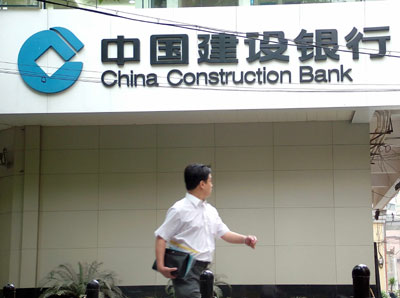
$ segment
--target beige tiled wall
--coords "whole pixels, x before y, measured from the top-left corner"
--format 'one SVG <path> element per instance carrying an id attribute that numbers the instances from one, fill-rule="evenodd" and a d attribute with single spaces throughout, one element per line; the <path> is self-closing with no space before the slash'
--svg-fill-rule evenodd
<path id="1" fill-rule="evenodd" d="M 23 187 L 24 151 L 24 134 L 20 127 L 16 127 L 0 131 L 0 151 L 3 152 L 3 148 L 6 148 L 8 152 L 8 157 L 12 164 L 10 168 L 3 166 L 0 167 L 0 233 L 1 237 L 0 244 L 0 284 L 4 285 L 17 279 L 19 274 L 21 239 L 20 237 L 22 228 L 22 209 Z"/>
<path id="2" fill-rule="evenodd" d="M 115 270 L 119 275 L 122 285 L 144 285 L 165 284 L 165 279 L 150 269 L 154 256 L 154 231 L 162 222 L 169 207 L 184 195 L 183 169 L 190 161 L 209 164 L 213 167 L 214 193 L 209 200 L 217 207 L 223 220 L 231 229 L 244 234 L 253 233 L 259 237 L 258 247 L 254 251 L 241 245 L 232 245 L 218 240 L 214 268 L 217 274 L 224 275 L 226 281 L 235 284 L 351 284 L 351 267 L 359 263 L 365 263 L 373 269 L 372 229 L 369 166 L 368 125 L 324 122 L 286 123 L 217 124 L 78 127 L 42 127 L 39 226 L 38 280 L 59 263 L 98 260 L 104 262 L 104 268 Z"/>

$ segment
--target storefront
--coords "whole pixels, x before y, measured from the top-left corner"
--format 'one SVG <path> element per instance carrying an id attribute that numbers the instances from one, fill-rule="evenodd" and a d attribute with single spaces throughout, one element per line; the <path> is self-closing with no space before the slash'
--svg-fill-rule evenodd
<path id="1" fill-rule="evenodd" d="M 371 2 L 247 7 L 224 7 L 138 10 L 127 13 L 124 9 L 87 11 L 77 10 L 1 11 L 0 16 L 2 48 L 0 52 L 1 123 L 0 148 L 6 148 L 13 165 L 0 168 L 0 217 L 2 234 L 6 235 L 0 250 L 0 283 L 13 282 L 22 288 L 39 288 L 41 279 L 59 263 L 97 260 L 118 273 L 123 287 L 162 286 L 167 281 L 150 269 L 154 254 L 154 230 L 162 221 L 169 206 L 184 195 L 182 170 L 190 161 L 212 165 L 216 186 L 211 201 L 231 230 L 258 235 L 259 245 L 255 251 L 218 242 L 213 270 L 240 291 L 258 291 L 262 297 L 287 294 L 298 296 L 324 292 L 351 295 L 351 270 L 356 264 L 365 263 L 371 268 L 371 283 L 375 285 L 371 209 L 369 143 L 369 122 L 374 110 L 396 108 L 398 104 L 399 30 L 396 13 L 400 6 L 395 0 Z"/>

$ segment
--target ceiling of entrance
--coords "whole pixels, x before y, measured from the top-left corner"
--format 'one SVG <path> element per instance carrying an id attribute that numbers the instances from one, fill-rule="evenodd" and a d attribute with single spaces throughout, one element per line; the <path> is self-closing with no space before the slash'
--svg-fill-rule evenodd
<path id="1" fill-rule="evenodd" d="M 7 114 L 0 115 L 0 129 L 18 125 L 43 125 L 48 126 L 71 125 L 114 125 L 137 124 L 168 124 L 191 123 L 219 123 L 242 122 L 275 122 L 298 121 L 348 121 L 352 120 L 354 113 L 354 109 L 303 109 L 287 110 L 251 110 L 229 111 L 225 110 L 217 111 L 189 111 L 147 112 L 125 113 L 120 112 L 110 113 L 89 113 L 81 114 L 77 113 L 65 114 Z"/>

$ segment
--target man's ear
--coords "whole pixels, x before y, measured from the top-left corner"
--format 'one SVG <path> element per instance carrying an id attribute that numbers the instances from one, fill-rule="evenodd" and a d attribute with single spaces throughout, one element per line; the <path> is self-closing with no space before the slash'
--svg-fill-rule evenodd
<path id="1" fill-rule="evenodd" d="M 205 184 L 204 180 L 201 180 L 199 184 L 200 188 L 204 188 Z"/>

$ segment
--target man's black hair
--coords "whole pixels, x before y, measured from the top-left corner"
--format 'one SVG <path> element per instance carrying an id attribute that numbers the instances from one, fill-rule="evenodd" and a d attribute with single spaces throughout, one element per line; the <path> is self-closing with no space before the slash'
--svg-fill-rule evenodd
<path id="1" fill-rule="evenodd" d="M 198 186 L 201 181 L 205 181 L 206 182 L 208 178 L 211 173 L 211 168 L 208 166 L 201 164 L 190 164 L 185 168 L 184 172 L 184 176 L 186 188 L 189 191 L 194 189 Z"/>

